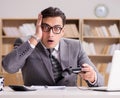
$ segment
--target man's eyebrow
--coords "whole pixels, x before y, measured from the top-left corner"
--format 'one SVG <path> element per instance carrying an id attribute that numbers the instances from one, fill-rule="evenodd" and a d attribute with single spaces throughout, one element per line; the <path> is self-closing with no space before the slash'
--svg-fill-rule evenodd
<path id="1" fill-rule="evenodd" d="M 40 23 L 43 25 L 48 25 L 51 26 L 49 24 L 45 23 Z"/>
<path id="2" fill-rule="evenodd" d="M 41 25 L 45 25 L 51 27 L 49 24 L 45 23 L 41 23 Z"/>
<path id="3" fill-rule="evenodd" d="M 58 25 L 50 26 L 50 25 L 46 23 L 42 23 L 42 25 L 47 25 L 51 27 L 57 26 L 62 27 L 62 25 Z"/>
<path id="4" fill-rule="evenodd" d="M 61 27 L 62 29 L 63 25 L 55 24 L 57 25 L 53 25 L 56 26 Z"/>

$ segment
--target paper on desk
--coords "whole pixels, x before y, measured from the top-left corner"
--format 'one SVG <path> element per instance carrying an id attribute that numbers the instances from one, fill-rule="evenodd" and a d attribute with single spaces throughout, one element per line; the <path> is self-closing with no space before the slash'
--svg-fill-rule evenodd
<path id="1" fill-rule="evenodd" d="M 55 88 L 55 90 L 59 89 L 57 90 L 65 89 L 67 87 L 65 86 L 34 86 L 34 85 L 30 87 L 33 89 L 40 90 L 45 89 L 49 89 L 54 90 Z"/>

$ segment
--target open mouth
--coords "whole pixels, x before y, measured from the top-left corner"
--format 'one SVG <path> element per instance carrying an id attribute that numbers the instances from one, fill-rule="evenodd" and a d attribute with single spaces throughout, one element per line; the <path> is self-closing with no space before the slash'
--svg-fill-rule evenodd
<path id="1" fill-rule="evenodd" d="M 52 40 L 48 40 L 48 42 L 55 42 Z"/>

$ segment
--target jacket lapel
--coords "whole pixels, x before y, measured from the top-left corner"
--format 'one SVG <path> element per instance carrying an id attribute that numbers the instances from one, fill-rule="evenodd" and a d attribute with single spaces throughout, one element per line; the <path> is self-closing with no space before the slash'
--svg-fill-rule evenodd
<path id="1" fill-rule="evenodd" d="M 45 49 L 44 48 L 42 45 L 38 45 L 40 51 L 40 55 L 42 60 L 44 64 L 46 69 L 47 69 L 49 74 L 47 75 L 50 75 L 51 79 L 55 82 L 52 70 L 52 69 L 51 65 L 52 67 L 51 62 L 49 58 L 49 54 L 47 50 Z M 41 43 L 40 42 L 40 44 L 41 44 Z"/>
<path id="2" fill-rule="evenodd" d="M 70 69 L 71 65 L 70 64 L 70 47 L 68 43 L 64 41 L 66 40 L 62 39 L 60 41 L 60 61 L 63 71 L 67 69 Z M 48 72 L 53 82 L 55 82 L 52 70 L 52 69 L 51 65 L 52 67 L 50 60 L 48 59 L 49 55 L 48 51 L 45 49 L 44 48 L 42 45 L 38 45 L 38 49 L 39 48 L 41 52 L 40 53 L 41 58 L 43 61 L 47 70 L 48 70 Z M 41 44 L 40 42 L 39 44 Z"/>
<path id="3" fill-rule="evenodd" d="M 69 55 L 69 44 L 67 43 L 62 39 L 61 38 L 60 45 L 60 59 L 61 65 L 63 70 L 68 69 L 70 68 Z"/>

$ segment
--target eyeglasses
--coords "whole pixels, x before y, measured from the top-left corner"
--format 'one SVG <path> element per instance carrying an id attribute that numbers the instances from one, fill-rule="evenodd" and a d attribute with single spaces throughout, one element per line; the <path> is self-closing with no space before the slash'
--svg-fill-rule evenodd
<path id="1" fill-rule="evenodd" d="M 60 34 L 62 29 L 63 28 L 59 26 L 61 25 L 56 25 L 52 27 L 49 25 L 45 23 L 42 23 L 41 26 L 43 32 L 50 32 L 51 28 L 53 30 L 51 31 L 55 34 Z"/>

